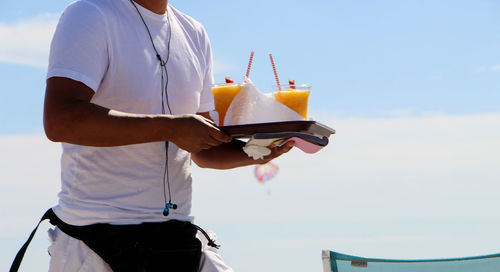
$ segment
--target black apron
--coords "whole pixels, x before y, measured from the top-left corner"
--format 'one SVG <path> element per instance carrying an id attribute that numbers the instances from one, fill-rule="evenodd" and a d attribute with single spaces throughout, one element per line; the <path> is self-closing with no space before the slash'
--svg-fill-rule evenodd
<path id="1" fill-rule="evenodd" d="M 189 222 L 174 220 L 156 223 L 145 223 L 134 225 L 114 225 L 102 223 L 84 226 L 77 226 L 66 224 L 56 216 L 51 208 L 44 215 L 16 256 L 9 272 L 17 272 L 29 244 L 34 236 L 39 225 L 44 220 L 49 219 L 51 223 L 68 235 L 82 241 L 108 264 L 114 272 L 178 271 L 193 272 L 198 272 L 201 255 L 201 242 L 196 236 L 198 229 L 207 237 L 209 246 L 218 247 L 201 228 Z"/>

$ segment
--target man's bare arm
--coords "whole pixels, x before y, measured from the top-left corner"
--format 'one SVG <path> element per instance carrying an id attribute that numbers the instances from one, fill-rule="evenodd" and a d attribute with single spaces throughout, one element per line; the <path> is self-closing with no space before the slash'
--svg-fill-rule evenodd
<path id="1" fill-rule="evenodd" d="M 293 146 L 293 142 L 290 142 L 280 147 L 271 147 L 271 154 L 259 160 L 255 160 L 247 155 L 242 148 L 245 143 L 240 141 L 235 140 L 229 143 L 225 143 L 215 147 L 197 152 L 192 153 L 192 159 L 198 166 L 203 168 L 224 169 L 228 169 L 257 164 L 263 164 L 289 151 Z M 198 113 L 206 118 L 210 118 L 209 113 Z"/>
<path id="2" fill-rule="evenodd" d="M 181 148 L 191 152 L 195 152 L 230 141 L 230 137 L 221 132 L 210 120 L 196 114 L 180 115 L 165 115 L 139 114 L 120 112 L 97 105 L 90 102 L 94 91 L 82 83 L 66 78 L 54 77 L 47 80 L 44 110 L 44 127 L 48 138 L 53 141 L 93 146 L 114 146 L 134 144 L 158 141 L 171 141 Z"/>

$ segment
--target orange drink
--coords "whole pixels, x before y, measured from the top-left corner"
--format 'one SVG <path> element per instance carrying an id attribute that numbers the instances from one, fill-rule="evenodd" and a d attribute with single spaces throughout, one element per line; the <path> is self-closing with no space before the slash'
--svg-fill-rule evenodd
<path id="1" fill-rule="evenodd" d="M 281 91 L 278 90 L 278 86 L 274 86 L 275 92 L 273 93 L 276 100 L 286 106 L 293 110 L 299 114 L 307 120 L 308 100 L 311 86 L 307 85 L 281 85 Z"/>
<path id="2" fill-rule="evenodd" d="M 223 126 L 224 119 L 227 111 L 235 96 L 240 92 L 244 85 L 232 83 L 226 83 L 224 84 L 219 84 L 212 86 L 212 92 L 214 97 L 215 109 L 218 113 L 219 117 L 219 126 Z"/>

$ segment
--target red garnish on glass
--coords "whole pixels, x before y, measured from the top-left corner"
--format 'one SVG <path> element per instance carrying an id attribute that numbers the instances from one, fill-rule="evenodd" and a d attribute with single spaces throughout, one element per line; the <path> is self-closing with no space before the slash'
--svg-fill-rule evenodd
<path id="1" fill-rule="evenodd" d="M 296 89 L 295 84 L 295 80 L 293 80 L 289 79 L 289 82 L 290 88 L 295 89 Z"/>
<path id="2" fill-rule="evenodd" d="M 230 83 L 234 83 L 234 80 L 233 79 L 229 77 L 225 77 L 225 82 L 229 84 Z"/>

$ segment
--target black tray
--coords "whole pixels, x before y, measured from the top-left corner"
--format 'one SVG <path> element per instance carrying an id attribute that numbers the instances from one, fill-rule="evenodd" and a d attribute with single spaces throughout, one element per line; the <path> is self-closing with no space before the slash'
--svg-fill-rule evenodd
<path id="1" fill-rule="evenodd" d="M 257 133 L 268 133 L 291 132 L 307 132 L 313 134 L 318 134 L 324 136 L 329 136 L 335 133 L 335 130 L 328 127 L 315 121 L 307 120 L 302 120 L 300 121 L 291 121 L 277 122 L 263 123 L 240 125 L 224 126 L 220 127 L 221 130 L 230 136 L 234 138 L 243 137 L 249 137 Z"/>

